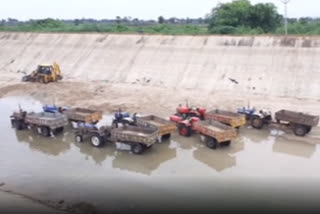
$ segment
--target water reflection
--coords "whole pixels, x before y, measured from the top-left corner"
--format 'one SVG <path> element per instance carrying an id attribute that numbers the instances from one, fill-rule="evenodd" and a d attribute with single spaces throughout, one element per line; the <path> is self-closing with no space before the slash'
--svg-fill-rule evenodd
<path id="1" fill-rule="evenodd" d="M 105 144 L 103 147 L 99 148 L 93 147 L 89 142 L 85 141 L 81 143 L 76 143 L 75 141 L 74 145 L 79 148 L 80 153 L 84 155 L 86 160 L 87 160 L 90 158 L 98 165 L 102 165 L 102 164 L 106 159 L 108 157 L 113 157 L 115 152 L 115 148 L 114 145 L 110 144 Z"/>
<path id="2" fill-rule="evenodd" d="M 316 145 L 314 144 L 310 144 L 305 142 L 301 142 L 293 140 L 289 141 L 286 140 L 282 137 L 277 137 L 274 144 L 273 145 L 273 152 L 282 153 L 300 157 L 309 158 L 315 153 L 316 149 Z"/>
<path id="3" fill-rule="evenodd" d="M 195 144 L 196 150 L 194 150 L 193 155 L 194 158 L 219 172 L 231 167 L 236 166 L 236 158 L 234 154 L 244 149 L 244 145 L 243 141 L 239 138 L 232 142 L 230 146 L 226 147 L 219 147 L 215 150 L 210 149 L 202 143 L 199 143 Z"/>
<path id="4" fill-rule="evenodd" d="M 240 136 L 244 136 L 250 140 L 251 142 L 256 143 L 260 143 L 266 140 L 270 135 L 270 130 L 266 127 L 260 130 L 249 127 L 242 127 L 240 130 L 239 134 Z"/>
<path id="5" fill-rule="evenodd" d="M 66 132 L 53 138 L 51 137 L 44 137 L 32 132 L 28 130 L 20 131 L 14 130 L 18 142 L 28 144 L 30 149 L 33 150 L 37 151 L 50 155 L 57 156 L 64 153 L 70 149 L 70 141 L 68 140 L 67 139 L 69 132 Z"/>
<path id="6" fill-rule="evenodd" d="M 176 152 L 176 148 L 170 148 L 170 144 L 166 141 L 167 142 L 155 144 L 152 148 L 141 155 L 134 155 L 127 152 L 120 151 L 116 150 L 112 164 L 113 168 L 117 168 L 123 170 L 127 170 L 132 172 L 136 172 L 144 174 L 149 175 L 155 170 L 163 163 L 176 157 L 177 153 Z"/>

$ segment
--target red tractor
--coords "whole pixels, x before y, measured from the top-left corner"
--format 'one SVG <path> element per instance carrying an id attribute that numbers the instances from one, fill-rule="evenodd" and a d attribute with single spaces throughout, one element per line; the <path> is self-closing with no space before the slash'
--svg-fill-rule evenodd
<path id="1" fill-rule="evenodd" d="M 187 106 L 182 106 L 181 104 L 176 108 L 176 112 L 175 116 L 179 116 L 184 118 L 185 119 L 189 118 L 190 117 L 196 117 L 202 119 L 200 120 L 204 120 L 204 116 L 206 111 L 206 109 L 201 107 L 196 108 Z"/>
<path id="2" fill-rule="evenodd" d="M 179 134 L 183 136 L 188 137 L 192 135 L 193 127 L 193 123 L 199 121 L 199 117 L 186 117 L 186 118 L 181 116 L 175 115 L 171 116 L 170 115 L 170 120 L 177 123 Z"/>

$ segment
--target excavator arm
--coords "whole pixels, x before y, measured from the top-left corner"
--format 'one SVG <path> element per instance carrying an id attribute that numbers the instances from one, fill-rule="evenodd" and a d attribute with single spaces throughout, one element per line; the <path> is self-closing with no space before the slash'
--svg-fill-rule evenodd
<path id="1" fill-rule="evenodd" d="M 53 64 L 54 72 L 54 74 L 58 80 L 60 80 L 64 77 L 61 75 L 61 71 L 59 66 L 55 61 Z"/>

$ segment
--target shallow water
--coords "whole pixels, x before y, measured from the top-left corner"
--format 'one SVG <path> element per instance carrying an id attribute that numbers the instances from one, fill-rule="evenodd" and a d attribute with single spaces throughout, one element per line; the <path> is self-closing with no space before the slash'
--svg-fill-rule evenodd
<path id="1" fill-rule="evenodd" d="M 109 209 L 113 211 L 134 210 L 156 205 L 160 209 L 170 205 L 178 207 L 189 202 L 201 208 L 211 205 L 203 199 L 211 199 L 215 197 L 219 200 L 234 200 L 245 195 L 253 200 L 276 195 L 288 199 L 282 201 L 283 205 L 294 206 L 293 199 L 289 200 L 287 196 L 291 195 L 291 191 L 307 191 L 304 197 L 319 198 L 320 193 L 311 186 L 306 185 L 314 182 L 319 188 L 320 166 L 319 136 L 320 132 L 318 128 L 312 131 L 312 135 L 303 139 L 288 135 L 280 131 L 266 129 L 262 130 L 256 130 L 245 127 L 240 129 L 239 136 L 230 146 L 211 150 L 202 144 L 198 135 L 187 138 L 181 137 L 175 132 L 170 140 L 155 145 L 148 151 L 141 155 L 135 155 L 130 152 L 116 150 L 115 145 L 108 144 L 102 148 L 93 148 L 88 141 L 81 143 L 74 143 L 74 131 L 68 126 L 63 134 L 54 137 L 46 138 L 35 134 L 27 130 L 17 131 L 11 128 L 9 116 L 20 104 L 23 109 L 28 110 L 41 111 L 42 103 L 25 97 L 10 97 L 0 99 L 0 125 L 1 131 L 0 140 L 1 144 L 0 153 L 0 182 L 6 183 L 5 188 L 21 193 L 46 200 L 64 200 L 69 202 L 88 201 L 99 209 Z M 100 124 L 110 123 L 111 116 L 106 115 Z"/>

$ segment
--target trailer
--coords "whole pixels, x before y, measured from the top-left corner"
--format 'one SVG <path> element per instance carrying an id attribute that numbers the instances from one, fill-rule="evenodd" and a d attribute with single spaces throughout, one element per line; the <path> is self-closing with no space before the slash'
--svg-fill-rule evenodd
<path id="1" fill-rule="evenodd" d="M 95 124 L 99 122 L 102 118 L 102 111 L 98 111 L 90 109 L 82 108 L 72 108 L 69 110 L 67 110 L 63 112 L 68 118 L 70 122 L 81 122 Z"/>
<path id="2" fill-rule="evenodd" d="M 204 115 L 205 120 L 214 120 L 219 122 L 230 126 L 234 128 L 238 128 L 246 124 L 246 118 L 244 115 L 228 111 L 221 110 L 217 109 L 210 111 L 205 113 L 205 117 Z"/>
<path id="3" fill-rule="evenodd" d="M 151 127 L 143 127 L 126 125 L 122 127 L 107 126 L 103 126 L 99 128 L 93 126 L 89 126 L 82 124 L 76 132 L 75 137 L 76 142 L 83 142 L 84 138 L 89 137 L 91 144 L 95 147 L 101 147 L 107 142 L 118 144 L 124 144 L 130 147 L 131 151 L 135 154 L 140 154 L 147 150 L 151 148 L 154 143 L 156 143 L 157 138 L 159 134 L 159 130 L 155 128 Z"/>
<path id="4" fill-rule="evenodd" d="M 103 116 L 102 113 L 102 111 L 98 111 L 90 109 L 84 108 L 74 108 L 64 107 L 53 105 L 45 105 L 43 106 L 43 110 L 44 112 L 55 113 L 61 113 L 65 114 L 70 122 L 79 122 L 95 124 L 99 122 L 99 120 L 101 120 Z"/>
<path id="5" fill-rule="evenodd" d="M 251 121 L 251 125 L 253 128 L 260 129 L 265 125 L 269 125 L 272 124 L 272 125 L 280 128 L 284 127 L 284 128 L 292 130 L 296 136 L 304 136 L 309 133 L 312 129 L 312 127 L 318 126 L 319 122 L 319 116 L 316 116 L 299 112 L 288 110 L 283 109 L 278 111 L 275 114 L 275 120 L 276 121 L 272 120 L 271 113 L 267 114 L 257 114 L 252 117 Z"/>
<path id="6" fill-rule="evenodd" d="M 277 122 L 278 123 L 285 122 L 294 132 L 297 136 L 304 136 L 312 130 L 312 127 L 317 126 L 319 122 L 319 116 L 316 116 L 298 112 L 283 109 L 281 110 L 276 112 L 275 114 L 275 118 Z"/>
<path id="7" fill-rule="evenodd" d="M 208 147 L 212 149 L 216 149 L 219 144 L 223 146 L 229 146 L 232 140 L 236 138 L 237 136 L 237 130 L 229 126 L 213 120 L 206 120 L 204 121 L 198 121 L 193 124 L 193 129 L 200 134 L 201 141 L 203 141 Z"/>
<path id="8" fill-rule="evenodd" d="M 16 128 L 17 130 L 28 129 L 32 130 L 46 137 L 57 134 L 63 131 L 64 126 L 68 125 L 68 121 L 66 116 L 60 113 L 52 113 L 44 112 L 36 113 L 32 112 L 28 113 L 25 111 L 20 110 L 19 112 L 15 112 L 10 116 L 11 120 L 12 126 Z"/>
<path id="9" fill-rule="evenodd" d="M 149 115 L 147 116 L 137 117 L 137 125 L 144 126 L 151 125 L 157 127 L 159 130 L 159 134 L 158 141 L 161 142 L 162 140 L 170 138 L 172 132 L 176 131 L 177 129 L 176 124 L 170 121 L 160 117 L 153 115 Z"/>

